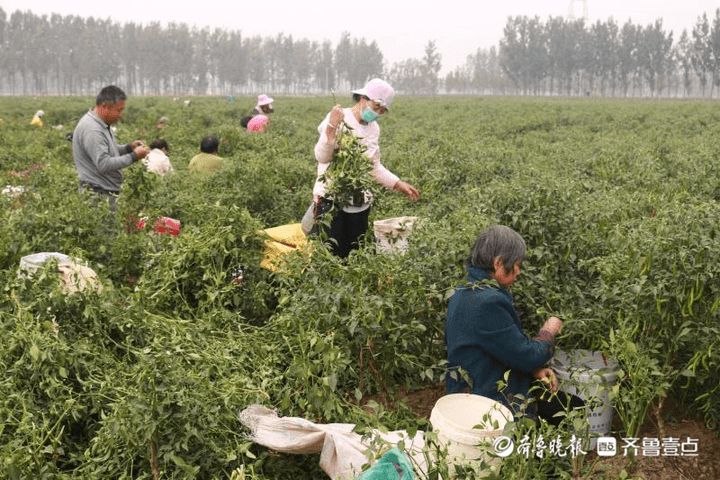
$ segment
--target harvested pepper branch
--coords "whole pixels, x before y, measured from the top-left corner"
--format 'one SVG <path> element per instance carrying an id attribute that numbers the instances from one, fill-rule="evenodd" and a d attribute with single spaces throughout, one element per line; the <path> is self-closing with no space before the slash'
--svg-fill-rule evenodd
<path id="1" fill-rule="evenodd" d="M 342 121 L 336 137 L 337 146 L 335 150 L 328 169 L 320 178 L 326 185 L 326 196 L 333 199 L 340 208 L 351 205 L 360 205 L 367 201 L 366 194 L 376 189 L 376 185 L 371 174 L 373 167 L 372 160 L 365 154 L 366 148 L 352 132 L 351 128 Z"/>

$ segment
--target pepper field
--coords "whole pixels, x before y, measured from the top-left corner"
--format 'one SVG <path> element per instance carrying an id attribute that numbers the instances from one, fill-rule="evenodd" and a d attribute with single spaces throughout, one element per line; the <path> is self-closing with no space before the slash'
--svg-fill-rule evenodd
<path id="1" fill-rule="evenodd" d="M 143 171 L 139 163 L 127 168 L 116 215 L 79 194 L 68 135 L 93 102 L 91 98 L 0 98 L 0 186 L 23 186 L 22 194 L 0 196 L 0 273 L 3 291 L 0 297 L 0 470 L 2 478 L 254 479 L 323 478 L 316 456 L 277 453 L 250 441 L 237 413 L 254 402 L 319 423 L 356 423 L 360 428 L 431 429 L 430 423 L 400 398 L 400 393 L 438 387 L 445 375 L 444 318 L 448 296 L 464 276 L 463 264 L 477 235 L 490 224 L 506 224 L 521 233 L 530 249 L 512 293 L 528 334 L 534 334 L 549 314 L 565 319 L 559 348 L 600 350 L 620 364 L 620 379 L 613 393 L 616 437 L 640 437 L 646 422 L 665 418 L 668 403 L 717 432 L 720 411 L 720 167 L 720 110 L 715 102 L 539 98 L 398 98 L 389 114 L 380 119 L 383 164 L 419 190 L 423 199 L 416 204 L 387 191 L 377 197 L 370 220 L 409 215 L 421 218 L 406 255 L 375 253 L 371 231 L 364 247 L 342 263 L 317 243 L 311 256 L 292 255 L 280 274 L 261 269 L 264 228 L 299 222 L 310 201 L 316 164 L 313 153 L 319 123 L 332 105 L 331 98 L 276 97 L 271 132 L 249 135 L 238 122 L 254 106 L 252 98 L 197 97 L 187 105 L 167 97 L 130 97 L 116 134 L 120 142 L 166 138 L 175 172 L 162 178 Z M 586 459 L 505 460 L 499 478 L 635 478 L 633 459 L 604 469 L 588 455 Z M 102 287 L 64 293 L 50 267 L 29 278 L 17 274 L 21 257 L 38 252 L 59 252 L 81 259 L 96 272 Z M 207 133 L 221 139 L 222 171 L 209 176 L 192 175 L 185 168 Z M 178 237 L 135 228 L 139 216 L 174 218 L 183 224 Z M 29 127 L 34 111 L 45 110 L 45 128 Z M 160 131 L 155 124 L 164 115 L 170 123 Z"/>

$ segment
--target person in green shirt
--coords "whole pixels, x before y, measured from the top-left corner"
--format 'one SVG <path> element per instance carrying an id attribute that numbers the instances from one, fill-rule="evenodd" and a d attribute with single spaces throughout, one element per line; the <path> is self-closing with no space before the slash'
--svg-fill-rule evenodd
<path id="1" fill-rule="evenodd" d="M 220 169 L 223 159 L 217 155 L 219 144 L 218 139 L 214 136 L 207 136 L 202 139 L 200 146 L 201 153 L 192 158 L 188 166 L 188 171 L 193 172 L 212 173 Z"/>

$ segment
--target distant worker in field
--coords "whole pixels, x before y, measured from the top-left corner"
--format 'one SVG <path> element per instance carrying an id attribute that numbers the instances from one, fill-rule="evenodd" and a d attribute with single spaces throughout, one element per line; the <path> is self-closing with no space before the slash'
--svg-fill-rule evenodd
<path id="1" fill-rule="evenodd" d="M 253 115 L 268 115 L 273 113 L 274 109 L 273 105 L 274 103 L 274 99 L 265 94 L 258 95 L 257 103 L 253 111 Z"/>
<path id="2" fill-rule="evenodd" d="M 392 191 L 400 192 L 413 202 L 420 201 L 420 194 L 415 187 L 401 180 L 381 163 L 379 144 L 380 128 L 376 120 L 387 113 L 395 98 L 394 89 L 386 82 L 378 78 L 369 81 L 364 88 L 352 91 L 355 104 L 350 108 L 344 108 L 340 105 L 335 105 L 318 127 L 319 139 L 314 149 L 317 164 L 317 176 L 313 191 L 313 202 L 303 218 L 303 231 L 307 234 L 311 234 L 322 228 L 319 219 L 333 208 L 332 221 L 327 232 L 331 252 L 342 258 L 347 257 L 351 250 L 358 248 L 358 238 L 367 232 L 370 207 L 372 200 L 370 192 L 363 191 L 351 205 L 334 208 L 334 199 L 326 197 L 326 184 L 323 177 L 329 167 L 337 148 L 336 133 L 347 126 L 360 143 L 366 147 L 365 153 L 372 162 L 371 174 L 375 182 Z"/>
<path id="3" fill-rule="evenodd" d="M 270 122 L 269 118 L 265 115 L 254 115 L 247 123 L 247 130 L 251 132 L 257 132 L 262 133 L 266 131 L 270 126 Z"/>
<path id="4" fill-rule="evenodd" d="M 193 172 L 212 173 L 220 169 L 222 164 L 222 158 L 217 155 L 219 144 L 218 139 L 214 136 L 207 136 L 202 139 L 200 146 L 201 153 L 192 158 L 188 165 L 188 171 Z"/>
<path id="5" fill-rule="evenodd" d="M 31 126 L 43 128 L 44 124 L 42 117 L 43 119 L 44 114 L 43 110 L 38 110 L 35 114 L 33 118 L 30 123 Z"/>
<path id="6" fill-rule="evenodd" d="M 569 408 L 580 408 L 585 404 L 580 398 L 558 390 L 558 379 L 547 363 L 554 357 L 556 336 L 561 332 L 562 322 L 558 317 L 549 317 L 533 339 L 526 335 L 513 302 L 513 297 L 508 290 L 520 274 L 520 266 L 526 255 L 526 244 L 519 234 L 508 226 L 496 225 L 484 230 L 478 237 L 466 261 L 467 283 L 457 287 L 448 304 L 445 333 L 449 371 L 446 375 L 446 389 L 448 394 L 467 391 L 498 401 L 513 411 L 519 411 L 526 399 L 533 400 L 526 412 L 533 417 L 539 417 L 557 426 L 563 418 L 554 415 Z M 536 399 L 530 388 L 541 381 L 553 395 Z M 504 381 L 508 370 L 507 387 L 504 391 L 498 391 L 498 381 Z M 469 375 L 472 385 L 467 384 L 458 369 L 462 369 Z"/>
<path id="7" fill-rule="evenodd" d="M 81 118 L 74 131 L 72 138 L 73 153 L 76 170 L 79 178 L 79 192 L 82 193 L 87 190 L 108 198 L 112 211 L 116 208 L 117 197 L 120 191 L 123 178 L 122 169 L 145 157 L 149 151 L 142 140 L 136 140 L 129 144 L 118 144 L 111 126 L 121 119 L 125 107 L 126 95 L 118 86 L 111 85 L 103 88 L 96 98 L 96 105 Z"/>
<path id="8" fill-rule="evenodd" d="M 168 155 L 169 151 L 169 146 L 166 140 L 162 139 L 155 139 L 150 146 L 151 149 L 147 156 L 143 159 L 143 163 L 148 171 L 155 172 L 162 176 L 174 170 L 173 168 Z"/>

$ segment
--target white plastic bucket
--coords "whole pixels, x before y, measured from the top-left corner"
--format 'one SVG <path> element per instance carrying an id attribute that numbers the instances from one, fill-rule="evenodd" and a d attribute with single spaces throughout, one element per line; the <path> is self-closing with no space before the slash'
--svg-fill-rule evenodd
<path id="1" fill-rule="evenodd" d="M 432 410 L 430 417 L 430 421 L 437 434 L 439 443 L 448 448 L 448 460 L 451 465 L 458 464 L 465 464 L 483 460 L 493 468 L 497 467 L 501 459 L 487 455 L 479 446 L 482 442 L 493 442 L 495 438 L 501 435 L 506 424 L 514 419 L 512 412 L 502 404 L 489 398 L 473 394 L 458 393 L 444 396 L 437 401 Z"/>
<path id="2" fill-rule="evenodd" d="M 72 263 L 71 258 L 64 254 L 56 252 L 42 252 L 25 256 L 20 259 L 20 267 L 24 269 L 30 274 L 35 273 L 49 258 L 56 258 L 59 265 Z"/>
<path id="3" fill-rule="evenodd" d="M 23 186 L 17 186 L 7 185 L 3 188 L 1 193 L 7 197 L 7 198 L 12 199 L 24 193 L 25 189 Z"/>
<path id="4" fill-rule="evenodd" d="M 59 274 L 63 290 L 70 293 L 78 291 L 90 287 L 98 291 L 102 291 L 102 286 L 98 280 L 97 275 L 92 269 L 84 265 L 80 264 L 78 259 L 73 259 L 64 254 L 56 252 L 42 252 L 22 257 L 20 261 L 20 268 L 18 272 L 18 276 L 28 278 L 32 277 L 43 264 L 49 259 L 54 258 L 57 260 L 57 273 Z"/>
<path id="5" fill-rule="evenodd" d="M 590 450 L 595 449 L 598 436 L 603 436 L 611 430 L 613 417 L 613 405 L 609 398 L 609 391 L 617 381 L 617 364 L 613 361 L 605 358 L 602 353 L 588 350 L 577 350 L 570 352 L 556 351 L 552 364 L 554 370 L 560 382 L 560 390 L 578 396 L 586 401 L 592 400 L 598 403 L 588 412 L 589 430 L 591 435 L 590 444 Z"/>
<path id="6" fill-rule="evenodd" d="M 374 221 L 374 230 L 376 241 L 376 251 L 384 253 L 395 252 L 406 253 L 408 248 L 408 241 L 407 237 L 413 228 L 414 224 L 418 218 L 414 216 L 403 216 Z"/>

